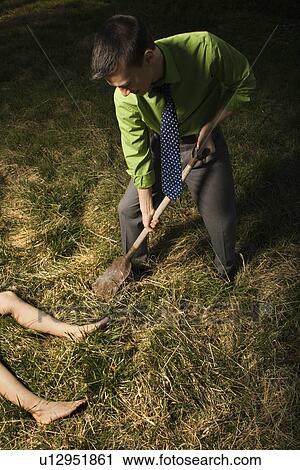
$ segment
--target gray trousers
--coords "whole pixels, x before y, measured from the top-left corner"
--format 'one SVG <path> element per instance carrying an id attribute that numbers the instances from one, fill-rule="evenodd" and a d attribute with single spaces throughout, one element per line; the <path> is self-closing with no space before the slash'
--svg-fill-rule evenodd
<path id="1" fill-rule="evenodd" d="M 217 151 L 211 156 L 209 156 L 203 166 L 197 163 L 188 176 L 185 181 L 202 217 L 209 234 L 215 254 L 215 264 L 220 274 L 230 273 L 234 266 L 236 258 L 235 250 L 236 232 L 236 213 L 234 187 L 231 166 L 227 146 L 221 129 L 217 127 L 211 134 Z M 131 180 L 118 208 L 121 231 L 123 252 L 125 254 L 143 229 L 142 219 L 137 190 Z M 156 208 L 164 197 L 161 186 L 160 151 L 160 141 L 158 135 L 154 135 L 151 140 L 151 148 L 156 179 L 152 190 L 154 206 Z M 182 144 L 180 148 L 182 164 L 183 168 L 191 157 L 194 144 Z M 146 240 L 133 257 L 132 262 L 136 264 L 142 263 L 146 260 L 148 251 Z"/>

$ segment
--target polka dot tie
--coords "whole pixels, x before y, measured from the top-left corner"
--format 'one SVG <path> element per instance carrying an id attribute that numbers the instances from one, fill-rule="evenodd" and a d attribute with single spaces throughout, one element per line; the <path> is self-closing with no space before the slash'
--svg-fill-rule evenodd
<path id="1" fill-rule="evenodd" d="M 171 95 L 170 86 L 169 84 L 165 84 L 160 88 L 165 98 L 165 107 L 163 112 L 160 133 L 161 155 L 162 189 L 163 193 L 172 200 L 175 200 L 181 193 L 183 188 L 182 183 L 180 150 L 179 131 L 175 105 Z"/>

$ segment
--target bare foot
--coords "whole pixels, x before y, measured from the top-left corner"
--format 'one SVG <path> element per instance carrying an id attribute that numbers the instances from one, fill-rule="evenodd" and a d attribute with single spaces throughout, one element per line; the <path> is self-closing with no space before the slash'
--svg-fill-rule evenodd
<path id="1" fill-rule="evenodd" d="M 76 409 L 87 401 L 86 399 L 83 399 L 75 401 L 63 402 L 58 401 L 58 402 L 51 401 L 41 400 L 34 410 L 29 410 L 32 415 L 36 421 L 40 424 L 49 424 L 54 421 L 68 416 L 73 413 Z"/>
<path id="2" fill-rule="evenodd" d="M 83 325 L 71 325 L 68 329 L 64 334 L 64 336 L 69 338 L 76 342 L 82 340 L 87 336 L 95 331 L 99 329 L 104 330 L 108 325 L 110 321 L 109 317 L 104 317 L 104 318 L 97 322 L 89 324 Z"/>

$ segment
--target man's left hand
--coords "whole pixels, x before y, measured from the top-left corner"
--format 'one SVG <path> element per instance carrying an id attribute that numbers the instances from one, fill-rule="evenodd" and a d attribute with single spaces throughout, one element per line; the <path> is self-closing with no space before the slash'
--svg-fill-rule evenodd
<path id="1" fill-rule="evenodd" d="M 204 149 L 205 148 L 208 148 L 210 152 L 210 154 L 213 154 L 215 151 L 215 145 L 212 138 L 211 134 L 207 136 L 205 134 L 205 130 L 206 129 L 202 128 L 199 134 L 197 141 L 197 145 L 196 146 L 198 150 L 202 145 Z"/>

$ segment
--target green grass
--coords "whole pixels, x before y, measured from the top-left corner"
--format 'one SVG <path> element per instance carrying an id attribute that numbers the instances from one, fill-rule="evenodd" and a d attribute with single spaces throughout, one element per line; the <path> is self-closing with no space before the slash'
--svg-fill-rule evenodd
<path id="1" fill-rule="evenodd" d="M 5 449 L 126 449 L 255 449 L 299 449 L 299 258 L 297 206 L 299 181 L 299 125 L 297 100 L 299 79 L 295 41 L 299 36 L 299 25 L 291 9 L 285 8 L 271 12 L 259 2 L 248 2 L 242 9 L 237 1 L 209 3 L 188 1 L 163 2 L 161 16 L 157 14 L 158 2 L 110 1 L 6 1 L 0 5 L 0 51 L 2 59 L 0 74 L 0 188 L 1 206 L 0 229 L 1 290 L 13 289 L 28 302 L 54 312 L 60 319 L 82 322 L 109 313 L 114 321 L 108 332 L 95 334 L 79 345 L 22 329 L 9 318 L 0 319 L 1 359 L 33 391 L 48 399 L 72 399 L 88 396 L 88 406 L 71 419 L 60 421 L 41 429 L 27 413 L 0 398 L 0 448 Z M 225 124 L 224 130 L 230 148 L 235 176 L 239 219 L 238 243 L 248 258 L 245 271 L 240 274 L 234 286 L 219 282 L 213 267 L 213 255 L 205 229 L 187 192 L 163 217 L 159 229 L 151 238 L 153 274 L 139 281 L 128 281 L 109 304 L 99 302 L 91 290 L 92 281 L 121 253 L 117 205 L 128 182 L 112 102 L 112 90 L 104 83 L 89 82 L 89 63 L 94 33 L 101 22 L 116 11 L 140 14 L 152 27 L 155 37 L 196 29 L 209 29 L 240 49 L 252 61 L 277 23 L 280 27 L 255 68 L 258 85 L 256 101 Z M 82 118 L 26 29 L 26 24 L 31 26 L 87 118 Z"/>

